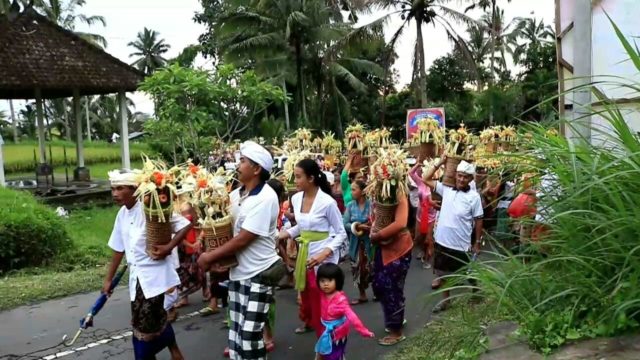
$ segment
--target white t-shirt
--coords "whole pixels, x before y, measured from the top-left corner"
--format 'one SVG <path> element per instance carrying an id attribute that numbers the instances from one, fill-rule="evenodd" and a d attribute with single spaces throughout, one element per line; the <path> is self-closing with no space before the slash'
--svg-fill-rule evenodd
<path id="1" fill-rule="evenodd" d="M 323 262 L 338 264 L 340 256 L 339 249 L 347 241 L 347 236 L 343 221 L 342 216 L 333 197 L 319 190 L 308 213 L 302 213 L 301 209 L 304 192 L 299 192 L 292 196 L 291 200 L 297 225 L 287 230 L 290 235 L 294 239 L 300 236 L 301 231 L 310 231 L 325 232 L 329 233 L 329 237 L 324 240 L 309 243 L 309 248 L 308 257 L 312 257 L 327 248 L 331 249 L 333 253 Z"/>
<path id="2" fill-rule="evenodd" d="M 124 252 L 128 263 L 130 277 L 129 284 L 130 300 L 134 301 L 137 281 L 139 281 L 145 298 L 152 298 L 165 292 L 169 289 L 180 284 L 180 280 L 175 269 L 174 258 L 171 254 L 162 260 L 152 260 L 146 252 L 146 221 L 142 204 L 138 201 L 135 206 L 128 210 L 124 205 L 118 212 L 108 245 L 113 251 Z M 188 220 L 180 215 L 173 213 L 170 219 L 172 230 L 174 234 L 190 224 Z"/>
<path id="3" fill-rule="evenodd" d="M 536 193 L 537 200 L 537 206 L 535 218 L 535 221 L 541 223 L 549 223 L 553 213 L 550 205 L 553 201 L 557 200 L 560 190 L 557 177 L 554 174 L 546 173 L 541 177 L 539 189 Z"/>
<path id="4" fill-rule="evenodd" d="M 477 191 L 471 189 L 466 192 L 455 190 L 451 187 L 443 185 L 441 182 L 437 182 L 435 191 L 442 196 L 442 203 L 435 233 L 435 241 L 442 246 L 459 251 L 468 251 L 471 246 L 471 236 L 474 224 L 474 220 L 483 216 L 483 211 L 480 196 Z"/>
<path id="5" fill-rule="evenodd" d="M 265 183 L 241 198 L 240 189 L 235 190 L 230 194 L 231 206 L 231 213 L 234 220 L 234 227 L 233 231 L 235 237 L 243 229 L 258 236 L 248 246 L 236 254 L 238 265 L 230 270 L 230 280 L 235 281 L 250 279 L 273 265 L 280 258 L 276 252 L 277 220 L 279 212 L 279 204 L 277 196 L 273 189 Z"/>

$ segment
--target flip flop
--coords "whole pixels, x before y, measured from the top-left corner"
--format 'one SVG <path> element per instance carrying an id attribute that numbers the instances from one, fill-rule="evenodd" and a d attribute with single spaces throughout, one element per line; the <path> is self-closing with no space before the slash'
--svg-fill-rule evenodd
<path id="1" fill-rule="evenodd" d="M 230 356 L 230 352 L 229 347 L 225 347 L 224 352 L 223 350 L 223 355 L 225 358 L 229 358 Z"/>
<path id="2" fill-rule="evenodd" d="M 220 312 L 220 310 L 216 308 L 216 309 L 211 308 L 210 306 L 207 306 L 205 307 L 199 311 L 200 316 L 204 317 L 216 314 Z"/>
<path id="3" fill-rule="evenodd" d="M 405 340 L 406 340 L 406 336 L 402 335 L 401 337 L 390 339 L 392 338 L 386 337 L 378 340 L 378 344 L 382 346 L 393 346 Z"/>
<path id="4" fill-rule="evenodd" d="M 310 327 L 304 326 L 303 327 L 299 327 L 294 330 L 295 334 L 302 334 L 307 333 L 312 331 L 314 330 Z"/>
<path id="5" fill-rule="evenodd" d="M 265 347 L 268 353 L 271 352 L 273 352 L 275 349 L 275 343 L 272 341 L 265 344 Z"/>
<path id="6" fill-rule="evenodd" d="M 354 299 L 350 301 L 350 305 L 354 305 L 353 306 L 366 303 L 370 300 L 367 299 Z"/>
<path id="7" fill-rule="evenodd" d="M 435 306 L 432 310 L 432 313 L 435 314 L 442 312 L 446 310 L 450 307 L 450 302 L 445 300 L 446 301 L 442 301 Z"/>
<path id="8" fill-rule="evenodd" d="M 402 324 L 403 328 L 405 324 L 406 326 L 407 320 L 407 319 L 404 319 Z M 387 328 L 386 328 L 383 330 L 387 333 L 390 333 L 390 330 Z"/>
<path id="9" fill-rule="evenodd" d="M 438 281 L 439 282 L 434 281 L 432 282 L 431 287 L 434 291 L 435 290 L 439 289 L 442 285 L 442 280 Z"/>

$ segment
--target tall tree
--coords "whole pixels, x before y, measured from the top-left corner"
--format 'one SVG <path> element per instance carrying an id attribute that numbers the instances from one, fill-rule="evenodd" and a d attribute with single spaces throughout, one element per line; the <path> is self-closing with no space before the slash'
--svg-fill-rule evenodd
<path id="1" fill-rule="evenodd" d="M 463 38 L 458 34 L 453 26 L 452 22 L 459 23 L 463 23 L 468 25 L 478 23 L 474 19 L 446 5 L 452 2 L 452 0 L 373 0 L 372 2 L 377 5 L 386 10 L 393 10 L 392 14 L 399 14 L 403 22 L 391 38 L 391 46 L 395 46 L 402 33 L 410 26 L 412 21 L 416 24 L 416 42 L 414 48 L 414 60 L 413 64 L 414 70 L 414 80 L 417 85 L 418 91 L 418 98 L 422 107 L 427 107 L 426 80 L 426 67 L 424 47 L 423 26 L 429 24 L 441 26 L 445 31 L 449 39 L 455 43 L 463 42 Z"/>
<path id="2" fill-rule="evenodd" d="M 543 45 L 553 43 L 555 36 L 555 32 L 550 25 L 545 25 L 542 19 L 539 20 L 535 18 L 525 18 L 520 20 L 519 26 L 520 31 L 517 35 L 520 40 L 524 41 L 517 45 L 514 51 L 513 55 L 515 63 L 520 63 L 522 60 L 522 55 L 526 53 L 527 49 L 534 47 L 540 47 Z"/>
<path id="3" fill-rule="evenodd" d="M 156 30 L 151 30 L 145 27 L 142 32 L 138 32 L 136 40 L 128 43 L 128 46 L 132 47 L 136 50 L 128 56 L 131 57 L 139 57 L 131 64 L 149 76 L 152 73 L 157 69 L 166 65 L 167 61 L 163 56 L 169 49 L 170 45 L 166 44 L 164 39 L 159 39 L 160 34 Z"/>
<path id="4" fill-rule="evenodd" d="M 258 73 L 271 79 L 275 84 L 282 84 L 284 89 L 289 82 L 295 89 L 294 103 L 300 124 L 310 125 L 308 108 L 309 104 L 322 104 L 311 113 L 318 126 L 322 126 L 324 122 L 324 112 L 317 110 L 325 105 L 344 108 L 346 104 L 341 98 L 340 83 L 363 90 L 367 87 L 362 85 L 362 70 L 377 71 L 376 64 L 363 59 L 351 58 L 345 55 L 345 49 L 360 39 L 370 36 L 370 31 L 376 24 L 356 29 L 350 23 L 346 23 L 336 16 L 334 9 L 323 0 L 279 0 L 245 1 L 238 0 L 229 2 L 224 14 L 220 17 L 217 32 L 218 47 L 226 61 L 242 66 L 255 68 Z M 337 101 L 331 104 L 324 103 L 329 93 Z M 337 122 L 337 132 L 342 124 Z"/>
<path id="5" fill-rule="evenodd" d="M 77 11 L 86 4 L 86 0 L 70 0 L 66 1 L 60 0 L 34 0 L 33 3 L 34 8 L 44 13 L 47 18 L 64 28 L 73 32 L 80 37 L 100 47 L 104 48 L 108 45 L 105 38 L 99 34 L 76 31 L 76 26 L 81 23 L 91 26 L 101 23 L 104 28 L 106 25 L 106 21 L 104 17 L 96 15 L 87 16 Z"/>

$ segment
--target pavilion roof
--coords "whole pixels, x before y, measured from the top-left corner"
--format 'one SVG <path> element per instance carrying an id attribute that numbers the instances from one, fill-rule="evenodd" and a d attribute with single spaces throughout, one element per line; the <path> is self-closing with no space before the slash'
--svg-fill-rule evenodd
<path id="1" fill-rule="evenodd" d="M 112 56 L 100 48 L 49 20 L 29 7 L 12 20 L 5 16 L 0 15 L 0 75 L 0 99 L 34 99 L 35 89 L 40 87 L 43 98 L 71 97 L 74 89 L 79 89 L 80 95 L 96 95 L 114 93 L 121 91 L 135 91 L 144 78 L 144 74 L 136 69 Z"/>

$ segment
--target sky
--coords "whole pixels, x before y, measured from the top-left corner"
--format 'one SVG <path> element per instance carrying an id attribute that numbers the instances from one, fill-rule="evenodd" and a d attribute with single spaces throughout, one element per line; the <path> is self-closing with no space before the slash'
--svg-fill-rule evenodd
<path id="1" fill-rule="evenodd" d="M 104 36 L 108 43 L 106 51 L 125 62 L 130 64 L 135 60 L 128 55 L 134 50 L 126 45 L 135 40 L 137 33 L 145 27 L 158 31 L 160 35 L 171 47 L 164 57 L 169 58 L 175 57 L 186 46 L 197 43 L 199 35 L 206 29 L 193 21 L 193 15 L 201 9 L 200 2 L 195 0 L 87 0 L 86 5 L 80 9 L 84 15 L 100 15 L 106 18 L 107 27 L 96 25 L 88 29 L 83 26 L 77 27 L 79 31 L 90 31 Z M 554 0 L 513 0 L 509 3 L 505 0 L 498 0 L 498 5 L 504 8 L 506 19 L 534 16 L 553 26 L 554 20 Z M 398 89 L 411 82 L 413 50 L 415 39 L 415 24 L 399 39 L 396 50 L 399 57 L 394 65 L 399 73 Z M 427 69 L 435 59 L 448 53 L 452 48 L 442 28 L 426 26 L 422 29 L 425 41 L 426 65 Z M 153 105 L 149 98 L 140 92 L 131 95 L 138 111 L 149 113 L 153 112 Z M 402 22 L 399 15 L 393 15 L 385 28 L 385 33 L 388 41 Z M 371 22 L 389 13 L 379 10 L 360 18 L 361 23 Z M 453 0 L 450 7 L 463 11 L 469 1 Z M 196 62 L 196 66 L 211 68 L 211 63 L 200 57 Z M 8 110 L 8 105 L 4 101 L 0 103 L 0 110 Z M 454 26 L 459 33 L 464 33 L 464 26 Z M 479 18 L 481 13 L 477 11 L 469 14 L 475 18 Z M 19 108 L 23 106 L 24 102 L 14 102 L 15 106 Z"/>

